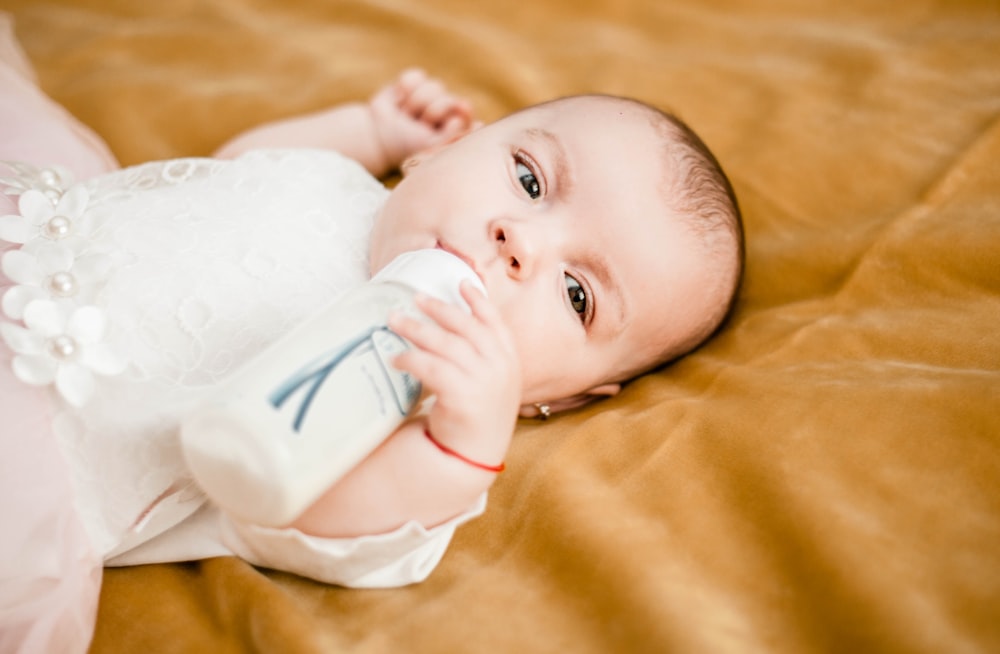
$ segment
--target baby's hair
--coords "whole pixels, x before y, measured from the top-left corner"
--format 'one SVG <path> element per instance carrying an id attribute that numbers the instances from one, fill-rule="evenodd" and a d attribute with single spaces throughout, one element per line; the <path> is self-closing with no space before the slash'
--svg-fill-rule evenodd
<path id="1" fill-rule="evenodd" d="M 733 266 L 732 275 L 724 282 L 728 285 L 725 305 L 703 334 L 678 355 L 691 351 L 710 339 L 727 321 L 734 309 L 743 278 L 745 265 L 745 240 L 741 211 L 732 185 L 718 160 L 697 133 L 676 115 L 639 101 L 635 101 L 654 115 L 654 126 L 668 141 L 668 156 L 678 174 L 670 183 L 668 201 L 685 219 L 687 225 L 700 240 L 713 260 L 728 259 Z"/>
<path id="2" fill-rule="evenodd" d="M 694 130 L 676 115 L 634 98 L 597 94 L 596 97 L 630 105 L 649 116 L 653 128 L 665 144 L 665 160 L 670 178 L 663 189 L 666 202 L 681 218 L 702 245 L 711 261 L 720 265 L 720 274 L 725 275 L 720 284 L 726 300 L 713 315 L 689 338 L 664 351 L 653 367 L 677 358 L 698 348 L 722 328 L 733 312 L 742 282 L 745 258 L 744 233 L 740 208 L 731 183 L 715 156 Z"/>

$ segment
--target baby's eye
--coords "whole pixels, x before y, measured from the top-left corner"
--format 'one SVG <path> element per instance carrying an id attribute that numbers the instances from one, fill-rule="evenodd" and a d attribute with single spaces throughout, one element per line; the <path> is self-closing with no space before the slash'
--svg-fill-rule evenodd
<path id="1" fill-rule="evenodd" d="M 585 290 L 579 282 L 569 274 L 565 274 L 564 278 L 566 282 L 567 291 L 572 308 L 580 317 L 581 321 L 585 320 L 588 307 L 588 298 Z"/>
<path id="2" fill-rule="evenodd" d="M 541 194 L 541 186 L 535 174 L 523 161 L 516 160 L 515 172 L 519 182 L 531 199 L 537 199 Z"/>

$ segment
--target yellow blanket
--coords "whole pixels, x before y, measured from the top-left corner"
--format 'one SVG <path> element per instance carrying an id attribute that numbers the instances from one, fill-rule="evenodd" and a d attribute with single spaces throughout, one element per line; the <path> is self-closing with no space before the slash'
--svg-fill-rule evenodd
<path id="1" fill-rule="evenodd" d="M 346 590 L 254 568 L 234 558 L 106 571 L 94 652 L 594 652 L 1000 652 L 1000 4 L 995 0 L 893 0 L 802 2 L 783 0 L 540 0 L 522 3 L 457 0 L 3 0 L 45 89 L 106 139 L 123 164 L 210 152 L 232 134 L 259 122 L 364 97 L 406 67 L 419 64 L 471 99 L 487 121 L 532 102 L 589 90 L 632 95 L 676 111 L 704 136 L 732 177 L 746 217 L 749 269 L 735 317 L 719 337 L 689 358 L 639 380 L 611 401 L 543 423 L 523 422 L 485 516 L 462 529 L 439 569 L 423 585 L 387 591 Z"/>

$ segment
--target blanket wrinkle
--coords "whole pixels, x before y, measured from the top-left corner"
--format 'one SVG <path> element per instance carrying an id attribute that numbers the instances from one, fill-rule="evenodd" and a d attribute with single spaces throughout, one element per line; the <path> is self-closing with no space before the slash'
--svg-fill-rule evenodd
<path id="1" fill-rule="evenodd" d="M 534 102 L 588 90 L 632 95 L 676 112 L 705 138 L 734 182 L 747 226 L 747 276 L 735 312 L 722 334 L 692 355 L 628 384 L 618 396 L 543 422 L 522 420 L 485 515 L 461 528 L 439 568 L 423 584 L 395 590 L 358 591 L 328 586 L 228 559 L 106 570 L 92 651 L 437 653 L 630 652 L 1000 652 L 1000 337 L 1000 67 L 1000 8 L 995 0 L 936 0 L 799 3 L 775 0 L 471 3 L 459 0 L 213 0 L 156 4 L 129 0 L 3 0 L 43 89 L 104 138 L 122 164 L 209 153 L 236 132 L 265 121 L 365 97 L 406 67 L 421 66 L 473 101 L 478 116 L 489 121 Z"/>

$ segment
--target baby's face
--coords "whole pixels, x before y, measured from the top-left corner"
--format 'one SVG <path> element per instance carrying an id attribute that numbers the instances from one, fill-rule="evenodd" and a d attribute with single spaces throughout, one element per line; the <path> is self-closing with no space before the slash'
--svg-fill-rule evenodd
<path id="1" fill-rule="evenodd" d="M 439 246 L 471 260 L 514 337 L 522 361 L 524 402 L 545 402 L 572 397 L 608 383 L 621 382 L 659 360 L 663 352 L 687 340 L 711 318 L 713 307 L 723 300 L 703 290 L 716 286 L 707 256 L 669 206 L 664 193 L 667 165 L 662 139 L 640 110 L 601 98 L 578 98 L 532 108 L 482 128 L 422 159 L 397 186 L 376 221 L 371 247 L 372 271 L 377 271 L 401 252 Z"/>

